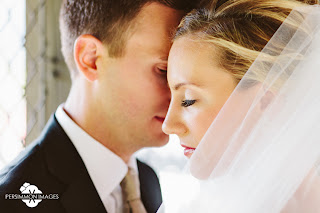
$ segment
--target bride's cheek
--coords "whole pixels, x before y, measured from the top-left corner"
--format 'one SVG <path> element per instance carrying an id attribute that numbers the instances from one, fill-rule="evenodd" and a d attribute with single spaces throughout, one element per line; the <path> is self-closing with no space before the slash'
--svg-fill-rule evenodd
<path id="1" fill-rule="evenodd" d="M 213 122 L 216 116 L 217 116 L 217 112 L 209 109 L 205 110 L 204 110 L 200 113 L 199 114 L 198 119 L 199 131 L 201 131 L 200 136 L 201 134 L 201 138 L 202 138 L 209 128 Z"/>

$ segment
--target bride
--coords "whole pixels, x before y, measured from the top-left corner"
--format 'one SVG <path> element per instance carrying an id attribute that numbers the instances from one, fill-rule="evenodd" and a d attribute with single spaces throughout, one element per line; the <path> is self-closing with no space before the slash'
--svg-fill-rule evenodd
<path id="1" fill-rule="evenodd" d="M 217 1 L 213 2 L 204 9 L 192 11 L 182 21 L 175 35 L 168 63 L 168 82 L 172 93 L 172 97 L 168 113 L 163 125 L 164 133 L 178 135 L 186 156 L 190 158 L 188 166 L 190 173 L 199 180 L 199 192 L 190 204 L 181 204 L 181 212 L 253 213 L 294 212 L 305 213 L 320 212 L 320 178 L 319 173 L 320 143 L 320 9 L 318 0 L 237 0 Z"/>

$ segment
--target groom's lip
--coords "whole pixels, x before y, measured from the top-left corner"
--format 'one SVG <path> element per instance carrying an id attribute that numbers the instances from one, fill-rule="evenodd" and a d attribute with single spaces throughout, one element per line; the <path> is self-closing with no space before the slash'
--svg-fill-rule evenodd
<path id="1" fill-rule="evenodd" d="M 163 117 L 155 116 L 156 119 L 162 123 L 164 122 L 165 118 L 166 117 Z"/>

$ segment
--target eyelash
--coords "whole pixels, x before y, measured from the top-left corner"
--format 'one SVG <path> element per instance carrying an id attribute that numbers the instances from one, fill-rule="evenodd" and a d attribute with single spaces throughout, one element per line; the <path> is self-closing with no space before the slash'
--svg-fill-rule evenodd
<path id="1" fill-rule="evenodd" d="M 188 107 L 192 105 L 197 101 L 195 100 L 183 100 L 181 104 L 182 107 Z"/>
<path id="2" fill-rule="evenodd" d="M 158 68 L 159 74 L 163 75 L 167 75 L 167 70 L 166 69 L 162 69 Z"/>

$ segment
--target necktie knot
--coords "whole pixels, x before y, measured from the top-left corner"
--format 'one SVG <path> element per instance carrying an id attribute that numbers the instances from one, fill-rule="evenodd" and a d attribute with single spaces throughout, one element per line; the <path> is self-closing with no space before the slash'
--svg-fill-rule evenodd
<path id="1" fill-rule="evenodd" d="M 146 211 L 140 198 L 140 192 L 139 181 L 137 173 L 132 169 L 129 166 L 127 174 L 120 184 L 122 188 L 125 203 L 124 208 L 124 212 L 127 213 L 146 213 Z"/>
<path id="2" fill-rule="evenodd" d="M 140 199 L 140 191 L 138 185 L 139 187 L 139 182 L 137 176 L 134 171 L 133 169 L 129 168 L 128 172 L 124 179 L 122 180 L 121 185 L 123 192 L 125 196 L 125 200 L 128 201 L 137 200 L 135 199 Z"/>

